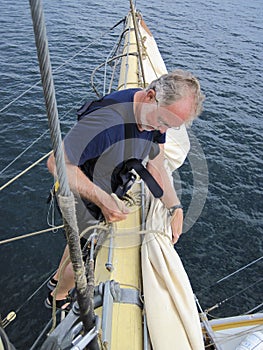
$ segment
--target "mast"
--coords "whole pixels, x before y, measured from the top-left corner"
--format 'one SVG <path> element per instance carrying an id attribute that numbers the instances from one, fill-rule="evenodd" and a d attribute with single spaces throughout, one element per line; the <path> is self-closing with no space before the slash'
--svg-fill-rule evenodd
<path id="1" fill-rule="evenodd" d="M 135 34 L 137 47 L 139 63 L 140 66 L 143 83 L 143 88 L 147 87 L 146 86 L 146 81 L 144 73 L 144 69 L 143 66 L 141 49 L 140 45 L 139 34 L 138 25 L 136 19 L 136 15 L 134 5 L 132 0 L 130 0 L 130 5 L 131 11 L 134 27 Z"/>

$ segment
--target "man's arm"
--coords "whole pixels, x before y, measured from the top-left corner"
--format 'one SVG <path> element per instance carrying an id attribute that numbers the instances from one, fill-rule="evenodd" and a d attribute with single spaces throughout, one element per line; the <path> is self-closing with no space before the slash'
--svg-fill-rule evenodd
<path id="1" fill-rule="evenodd" d="M 162 188 L 164 193 L 161 199 L 163 203 L 168 209 L 176 205 L 179 205 L 180 203 L 173 185 L 171 182 L 166 170 L 164 166 L 164 149 L 163 145 L 160 145 L 160 152 L 158 156 L 148 162 L 147 167 L 149 171 L 159 184 Z M 173 244 L 177 241 L 182 232 L 183 222 L 183 210 L 179 208 L 174 211 L 172 218 L 171 223 L 173 235 Z"/>
<path id="2" fill-rule="evenodd" d="M 127 215 L 130 212 L 120 200 L 119 206 L 115 199 L 93 183 L 93 182 L 89 180 L 87 176 L 83 173 L 79 167 L 72 164 L 66 158 L 66 166 L 68 179 L 70 188 L 71 188 L 72 192 L 79 194 L 83 198 L 87 199 L 97 205 L 101 210 L 107 222 L 113 222 L 120 221 L 126 219 Z M 52 154 L 49 158 L 47 162 L 47 166 L 51 174 L 56 177 L 56 168 L 54 155 Z"/>

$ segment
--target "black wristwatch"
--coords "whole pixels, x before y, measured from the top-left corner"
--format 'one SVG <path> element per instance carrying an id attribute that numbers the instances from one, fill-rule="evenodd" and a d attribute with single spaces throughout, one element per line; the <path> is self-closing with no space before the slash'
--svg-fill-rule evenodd
<path id="1" fill-rule="evenodd" d="M 172 216 L 173 216 L 173 215 L 175 211 L 175 210 L 181 208 L 179 209 L 183 209 L 183 206 L 180 204 L 176 205 L 175 205 L 168 209 L 169 215 Z"/>

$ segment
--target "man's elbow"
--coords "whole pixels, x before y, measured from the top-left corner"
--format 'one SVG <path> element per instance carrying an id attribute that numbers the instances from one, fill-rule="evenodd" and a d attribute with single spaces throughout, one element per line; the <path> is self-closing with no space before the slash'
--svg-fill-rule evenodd
<path id="1" fill-rule="evenodd" d="M 55 176 L 56 172 L 55 160 L 53 152 L 49 157 L 47 161 L 47 167 L 49 171 L 53 176 L 54 174 Z"/>
<path id="2" fill-rule="evenodd" d="M 163 184 L 162 173 L 153 162 L 148 162 L 147 165 L 147 169 L 157 182 L 162 188 L 163 186 Z"/>

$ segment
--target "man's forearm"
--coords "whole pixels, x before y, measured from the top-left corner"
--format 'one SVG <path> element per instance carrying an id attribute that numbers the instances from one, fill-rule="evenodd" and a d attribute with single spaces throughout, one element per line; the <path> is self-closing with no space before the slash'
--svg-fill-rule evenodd
<path id="1" fill-rule="evenodd" d="M 109 222 L 113 222 L 120 221 L 126 219 L 127 215 L 129 211 L 122 202 L 118 204 L 115 199 L 109 194 L 104 191 L 96 185 L 82 172 L 80 168 L 72 164 L 66 160 L 66 166 L 68 178 L 69 185 L 72 191 L 73 192 L 83 198 L 96 204 L 101 210 L 104 216 L 105 220 Z M 55 160 L 53 155 L 51 155 L 48 160 L 47 165 L 50 172 L 57 178 Z"/>
<path id="2" fill-rule="evenodd" d="M 164 193 L 162 198 L 161 199 L 164 204 L 167 208 L 170 208 L 180 203 L 173 185 L 167 172 L 164 166 L 164 159 L 162 154 L 161 154 L 153 160 L 149 161 L 147 165 L 148 170 L 162 188 Z"/>
<path id="3" fill-rule="evenodd" d="M 76 194 L 83 198 L 88 200 L 99 206 L 102 204 L 100 199 L 103 191 L 88 179 L 82 171 L 76 166 L 71 164 L 70 162 L 66 161 L 66 167 L 69 185 L 71 190 Z M 47 164 L 49 171 L 54 175 L 52 176 L 57 177 L 56 165 L 53 153 L 49 158 Z"/>

